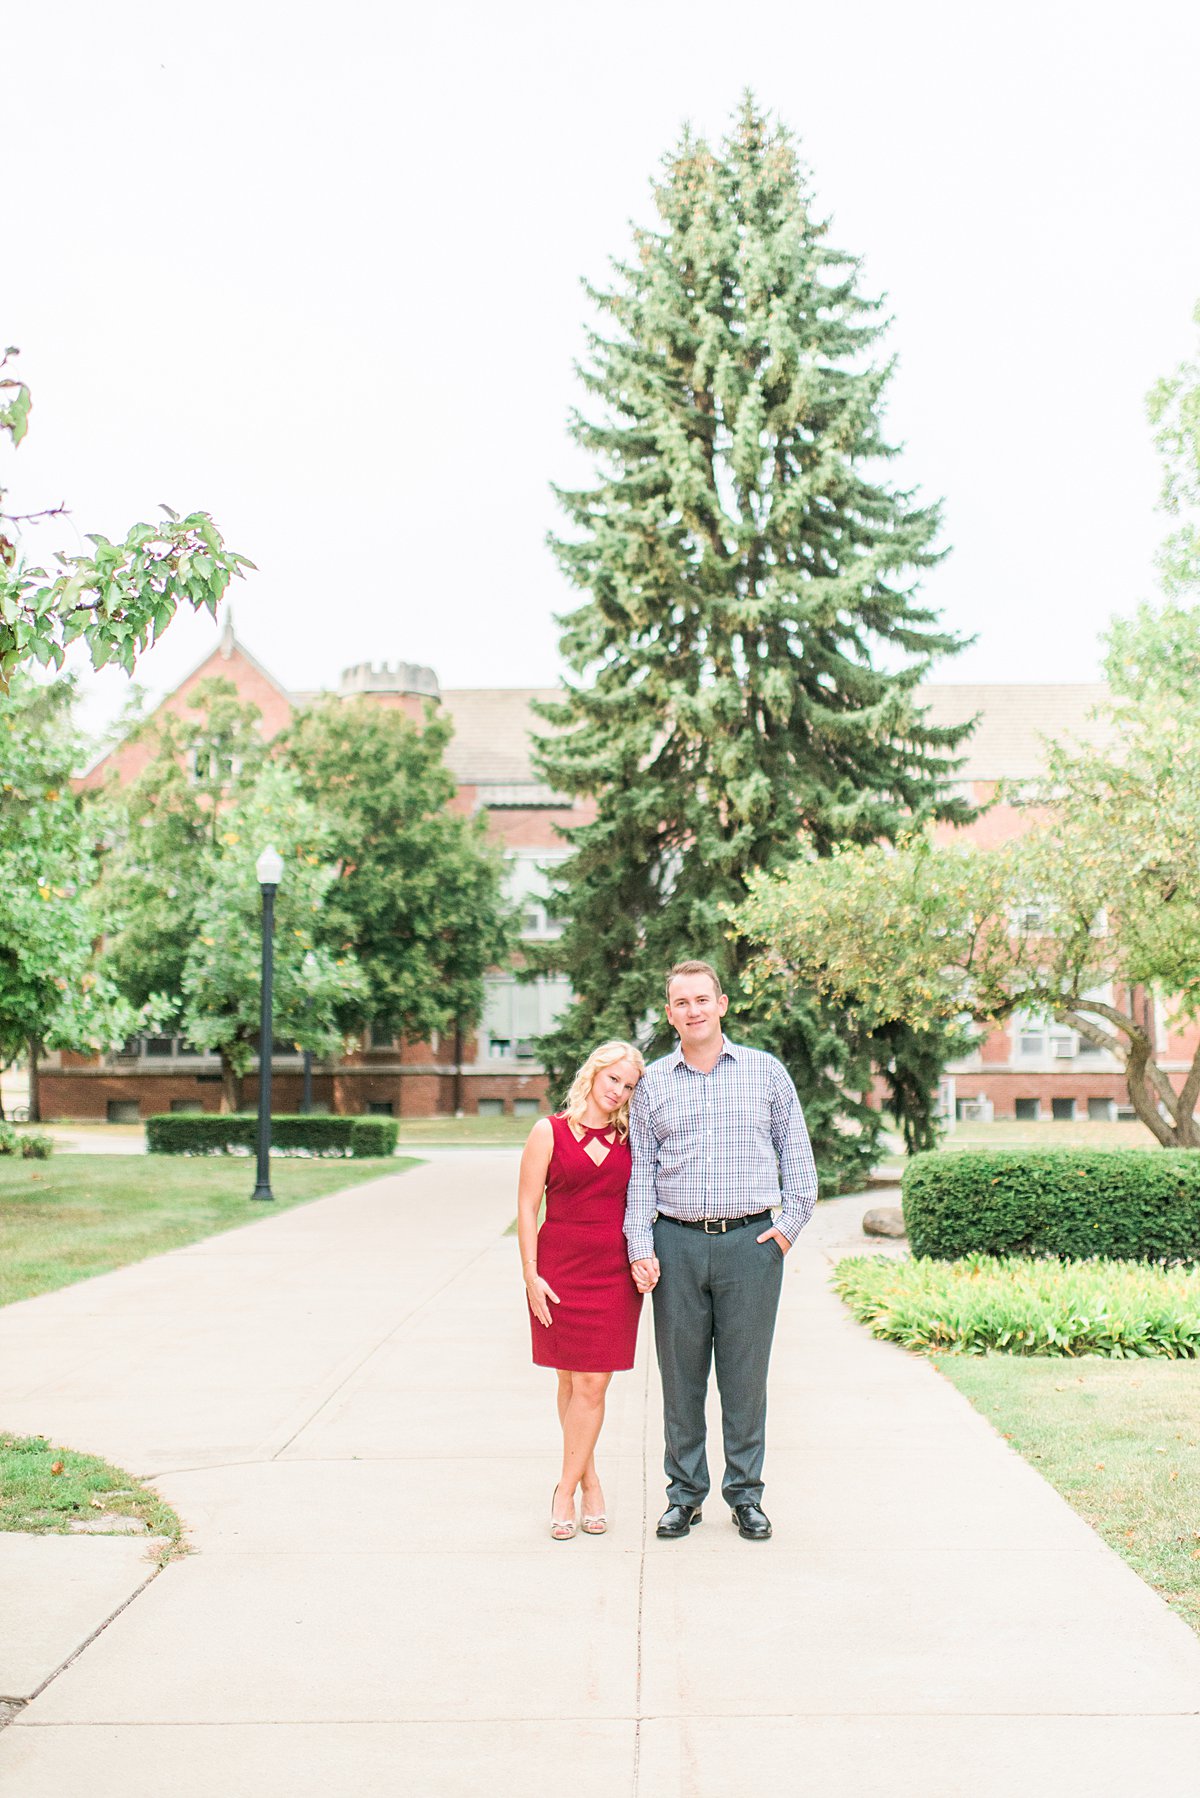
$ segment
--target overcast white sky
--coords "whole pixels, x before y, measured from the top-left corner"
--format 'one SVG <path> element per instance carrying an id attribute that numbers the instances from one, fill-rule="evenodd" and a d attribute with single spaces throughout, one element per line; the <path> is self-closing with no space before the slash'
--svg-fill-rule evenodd
<path id="1" fill-rule="evenodd" d="M 74 523 L 42 526 L 27 548 L 73 547 L 75 530 L 121 531 L 160 502 L 205 509 L 260 569 L 234 595 L 238 634 L 288 685 L 321 686 L 358 659 L 428 661 L 446 686 L 547 683 L 557 676 L 555 613 L 571 602 L 543 542 L 556 517 L 547 483 L 581 472 L 564 431 L 586 311 L 578 277 L 604 278 L 607 255 L 626 249 L 629 218 L 649 219 L 649 178 L 686 119 L 718 135 L 747 83 L 798 132 L 837 243 L 865 257 L 867 284 L 888 294 L 899 361 L 888 423 L 907 448 L 899 477 L 945 499 L 949 557 L 925 588 L 950 625 L 980 639 L 942 679 L 1089 679 L 1103 623 L 1151 591 L 1157 473 L 1144 416 L 1144 391 L 1191 350 L 1200 277 L 1199 9 L 1192 0 L 967 6 L 956 0 L 659 4 L 341 4 L 26 0 L 6 12 L 4 341 L 17 344 L 36 400 L 29 439 L 3 466 L 16 508 L 68 499 Z M 171 686 L 216 638 L 212 625 L 179 618 L 138 674 L 153 691 Z M 93 719 L 120 704 L 122 677 L 91 678 Z"/>

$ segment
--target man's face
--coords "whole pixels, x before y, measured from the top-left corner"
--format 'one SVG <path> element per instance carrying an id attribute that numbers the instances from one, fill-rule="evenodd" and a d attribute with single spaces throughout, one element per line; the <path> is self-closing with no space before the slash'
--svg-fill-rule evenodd
<path id="1" fill-rule="evenodd" d="M 721 1022 L 729 1005 L 727 995 L 717 995 L 711 978 L 706 975 L 680 975 L 671 982 L 666 1009 L 668 1020 L 677 1033 L 684 1048 L 704 1049 L 713 1045 L 721 1037 Z"/>

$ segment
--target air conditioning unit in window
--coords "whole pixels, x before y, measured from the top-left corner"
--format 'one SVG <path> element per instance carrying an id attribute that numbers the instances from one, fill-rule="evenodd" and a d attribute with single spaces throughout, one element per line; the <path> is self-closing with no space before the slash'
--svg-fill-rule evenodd
<path id="1" fill-rule="evenodd" d="M 1073 1059 L 1076 1053 L 1076 1045 L 1073 1037 L 1071 1038 L 1054 1038 L 1053 1043 L 1053 1058 L 1058 1059 Z"/>
<path id="2" fill-rule="evenodd" d="M 981 1097 L 970 1099 L 963 1099 L 958 1102 L 959 1117 L 963 1121 L 969 1121 L 989 1123 L 993 1121 L 994 1108 L 992 1100 Z"/>

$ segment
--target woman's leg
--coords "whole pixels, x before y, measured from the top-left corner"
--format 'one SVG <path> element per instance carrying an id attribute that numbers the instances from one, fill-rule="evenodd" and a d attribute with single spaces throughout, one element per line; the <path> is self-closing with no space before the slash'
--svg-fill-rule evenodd
<path id="1" fill-rule="evenodd" d="M 557 1393 L 556 1397 L 558 1416 L 565 1442 L 567 1413 L 572 1395 L 573 1374 L 566 1370 L 557 1370 Z M 569 1521 L 574 1517 L 575 1503 L 573 1490 L 569 1491 L 560 1483 L 555 1492 L 551 1515 L 562 1521 Z"/>
<path id="2" fill-rule="evenodd" d="M 590 1474 L 589 1485 L 595 1485 L 594 1449 L 603 1423 L 606 1391 L 612 1376 L 609 1372 L 577 1372 L 570 1373 L 571 1395 L 563 1417 L 564 1452 L 562 1473 L 558 1490 L 558 1501 L 561 1505 L 569 1498 L 573 1505 L 576 1490 Z"/>

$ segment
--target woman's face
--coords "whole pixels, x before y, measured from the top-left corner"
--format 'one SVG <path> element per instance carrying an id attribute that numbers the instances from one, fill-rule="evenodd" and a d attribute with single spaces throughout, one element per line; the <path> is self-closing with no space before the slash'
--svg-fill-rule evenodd
<path id="1" fill-rule="evenodd" d="M 601 1110 L 614 1115 L 632 1095 L 640 1076 L 636 1066 L 630 1059 L 622 1059 L 598 1070 L 592 1082 L 592 1097 Z"/>

